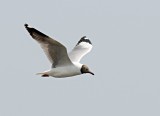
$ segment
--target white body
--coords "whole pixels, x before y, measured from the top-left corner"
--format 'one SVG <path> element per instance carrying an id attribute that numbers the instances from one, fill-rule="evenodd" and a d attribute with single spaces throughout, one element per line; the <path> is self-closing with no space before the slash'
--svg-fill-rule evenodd
<path id="1" fill-rule="evenodd" d="M 41 74 L 46 74 L 53 77 L 60 77 L 58 78 L 63 77 L 68 77 L 78 75 L 82 74 L 81 73 L 80 69 L 82 66 L 82 64 L 78 63 L 74 63 L 74 65 L 70 65 L 63 67 L 52 68 L 51 70 L 43 72 L 44 73 L 38 73 Z"/>

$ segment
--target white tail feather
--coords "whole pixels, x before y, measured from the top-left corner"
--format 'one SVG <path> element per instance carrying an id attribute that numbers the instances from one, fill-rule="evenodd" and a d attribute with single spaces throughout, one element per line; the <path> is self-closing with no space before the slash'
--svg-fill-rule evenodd
<path id="1" fill-rule="evenodd" d="M 46 72 L 43 72 L 35 74 L 37 75 L 41 75 L 43 77 L 49 77 L 49 74 Z"/>
<path id="2" fill-rule="evenodd" d="M 36 75 L 42 75 L 47 73 L 44 72 L 40 72 L 42 73 L 36 73 Z"/>

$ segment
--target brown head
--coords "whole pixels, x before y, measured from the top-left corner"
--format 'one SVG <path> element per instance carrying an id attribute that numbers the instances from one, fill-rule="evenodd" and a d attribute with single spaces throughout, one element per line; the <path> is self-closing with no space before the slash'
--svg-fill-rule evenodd
<path id="1" fill-rule="evenodd" d="M 86 65 L 82 65 L 81 69 L 81 73 L 84 74 L 85 73 L 89 73 L 93 75 L 94 75 L 94 73 L 90 71 L 88 67 Z"/>

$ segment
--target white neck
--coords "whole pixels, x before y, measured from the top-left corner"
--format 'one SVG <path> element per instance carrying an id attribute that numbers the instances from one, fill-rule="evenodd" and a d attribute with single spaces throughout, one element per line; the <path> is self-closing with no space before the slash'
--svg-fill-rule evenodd
<path id="1" fill-rule="evenodd" d="M 83 64 L 82 64 L 78 62 L 73 62 L 74 65 L 80 69 L 81 69 L 81 68 Z"/>

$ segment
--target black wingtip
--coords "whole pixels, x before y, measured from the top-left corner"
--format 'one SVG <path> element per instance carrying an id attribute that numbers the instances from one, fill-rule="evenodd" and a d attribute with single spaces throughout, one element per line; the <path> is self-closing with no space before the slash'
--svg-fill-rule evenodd
<path id="1" fill-rule="evenodd" d="M 27 29 L 28 25 L 28 24 L 24 24 L 24 25 Z"/>
<path id="2" fill-rule="evenodd" d="M 90 44 L 92 44 L 90 40 L 85 36 L 84 36 L 78 41 L 77 45 L 81 43 L 82 42 L 86 42 Z"/>
<path id="3" fill-rule="evenodd" d="M 84 36 L 80 39 L 84 39 L 88 37 Z"/>
<path id="4" fill-rule="evenodd" d="M 32 37 L 32 34 L 35 29 L 34 29 L 30 27 L 29 26 L 28 24 L 24 24 L 24 25 L 26 29 L 30 34 Z"/>
<path id="5" fill-rule="evenodd" d="M 33 33 L 34 33 L 40 36 L 49 37 L 46 35 L 34 28 L 29 26 L 28 24 L 24 24 L 24 25 L 26 29 L 30 34 L 33 38 Z"/>

